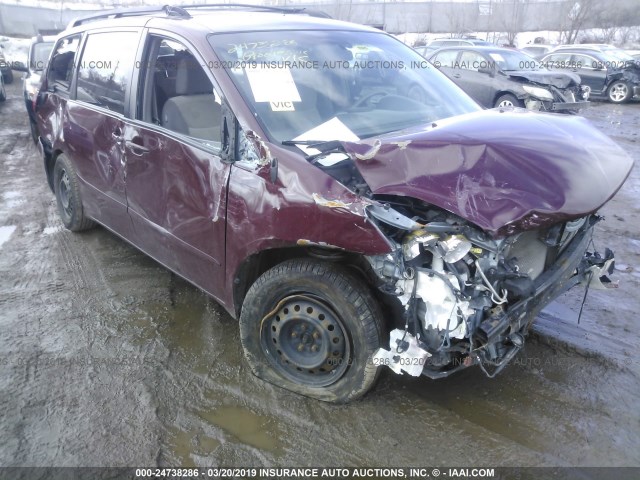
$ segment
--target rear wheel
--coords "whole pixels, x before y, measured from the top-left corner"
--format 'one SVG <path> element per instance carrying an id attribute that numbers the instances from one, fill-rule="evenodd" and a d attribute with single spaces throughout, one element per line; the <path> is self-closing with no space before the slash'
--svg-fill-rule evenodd
<path id="1" fill-rule="evenodd" d="M 54 169 L 54 190 L 57 201 L 59 213 L 65 227 L 72 231 L 79 231 L 86 230 L 95 226 L 95 223 L 84 215 L 84 210 L 80 194 L 77 175 L 71 162 L 62 154 L 57 157 Z"/>
<path id="2" fill-rule="evenodd" d="M 6 99 L 6 93 L 5 89 L 4 84 L 3 82 L 0 82 L 0 102 L 4 102 Z"/>
<path id="3" fill-rule="evenodd" d="M 624 81 L 619 80 L 612 83 L 607 90 L 607 96 L 609 100 L 613 103 L 623 103 L 629 100 L 632 96 L 632 92 L 630 86 Z"/>
<path id="4" fill-rule="evenodd" d="M 514 95 L 510 94 L 504 94 L 497 98 L 495 103 L 495 107 L 524 107 L 523 102 L 515 97 Z"/>
<path id="5" fill-rule="evenodd" d="M 265 273 L 252 285 L 244 301 L 240 321 L 240 333 L 245 356 L 254 374 L 268 382 L 303 395 L 332 403 L 345 403 L 361 397 L 374 385 L 378 370 L 370 358 L 380 346 L 382 337 L 382 319 L 379 306 L 364 283 L 340 266 L 308 259 L 295 259 L 280 264 Z"/>
<path id="6" fill-rule="evenodd" d="M 4 79 L 4 83 L 9 84 L 11 84 L 13 81 L 13 74 L 12 70 L 8 70 L 6 74 L 3 75 Z"/>

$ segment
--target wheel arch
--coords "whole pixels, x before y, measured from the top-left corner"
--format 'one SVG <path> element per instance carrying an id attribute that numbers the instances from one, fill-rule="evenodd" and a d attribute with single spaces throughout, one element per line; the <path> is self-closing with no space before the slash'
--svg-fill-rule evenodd
<path id="1" fill-rule="evenodd" d="M 514 96 L 517 100 L 523 101 L 526 96 L 525 94 L 512 91 L 513 90 L 499 90 L 494 96 L 493 101 L 493 105 L 495 105 L 497 101 L 501 96 L 506 95 L 510 95 Z"/>
<path id="2" fill-rule="evenodd" d="M 53 149 L 52 147 L 42 140 L 41 139 L 43 150 L 43 157 L 45 172 L 48 184 L 52 192 L 56 193 L 54 189 L 53 173 L 56 161 L 59 156 L 64 153 L 61 149 Z"/>
<path id="3" fill-rule="evenodd" d="M 298 258 L 312 258 L 319 261 L 331 263 L 338 263 L 349 270 L 354 276 L 362 281 L 367 286 L 385 314 L 385 318 L 391 318 L 390 311 L 394 308 L 393 303 L 378 289 L 379 279 L 364 255 L 336 249 L 331 249 L 313 246 L 309 247 L 291 246 L 292 247 L 274 248 L 260 251 L 248 257 L 240 264 L 233 278 L 233 305 L 235 318 L 239 319 L 246 294 L 255 281 L 268 270 L 285 261 Z"/>

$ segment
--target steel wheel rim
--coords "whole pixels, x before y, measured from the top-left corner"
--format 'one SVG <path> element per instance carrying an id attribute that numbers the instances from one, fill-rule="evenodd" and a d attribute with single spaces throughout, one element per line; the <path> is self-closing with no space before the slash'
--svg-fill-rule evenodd
<path id="1" fill-rule="evenodd" d="M 617 102 L 624 100 L 626 98 L 628 91 L 627 85 L 622 83 L 617 83 L 611 88 L 610 97 L 613 100 Z"/>
<path id="2" fill-rule="evenodd" d="M 345 328 L 341 319 L 324 301 L 310 294 L 300 294 L 287 297 L 280 301 L 270 314 L 263 319 L 260 334 L 262 347 L 277 371 L 286 378 L 300 384 L 313 387 L 322 387 L 330 385 L 340 379 L 349 366 L 351 357 L 351 350 Z"/>
<path id="3" fill-rule="evenodd" d="M 71 200 L 70 183 L 69 177 L 66 170 L 62 170 L 58 184 L 58 196 L 63 212 L 69 219 L 72 215 L 73 209 Z"/>
<path id="4" fill-rule="evenodd" d="M 512 101 L 508 100 L 504 100 L 499 103 L 498 107 L 515 107 L 514 103 Z"/>

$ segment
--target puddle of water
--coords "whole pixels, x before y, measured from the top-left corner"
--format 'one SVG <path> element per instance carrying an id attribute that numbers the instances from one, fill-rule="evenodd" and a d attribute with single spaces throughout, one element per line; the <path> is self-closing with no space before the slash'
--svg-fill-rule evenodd
<path id="1" fill-rule="evenodd" d="M 191 468 L 196 467 L 193 459 L 193 455 L 204 456 L 208 456 L 221 445 L 220 441 L 202 434 L 184 431 L 174 427 L 169 427 L 170 437 L 169 442 L 173 453 L 184 467 Z"/>
<path id="2" fill-rule="evenodd" d="M 0 226 L 0 247 L 7 241 L 8 241 L 10 237 L 15 230 L 17 226 Z"/>
<path id="3" fill-rule="evenodd" d="M 278 455 L 283 452 L 283 446 L 279 439 L 281 434 L 276 420 L 268 416 L 257 414 L 246 408 L 238 406 L 220 406 L 208 411 L 201 411 L 197 414 L 204 420 L 220 428 L 233 437 L 240 443 L 249 445 L 259 449 L 265 451 Z"/>

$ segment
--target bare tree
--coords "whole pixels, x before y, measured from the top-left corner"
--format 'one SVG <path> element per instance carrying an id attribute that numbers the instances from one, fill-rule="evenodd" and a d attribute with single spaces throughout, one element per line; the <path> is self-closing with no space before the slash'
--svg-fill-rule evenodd
<path id="1" fill-rule="evenodd" d="M 604 8 L 604 3 L 600 0 L 577 0 L 575 3 L 567 2 L 564 15 L 561 26 L 562 36 L 564 43 L 570 44 L 575 43 L 580 32 L 586 25 L 597 18 L 600 14 L 602 8 Z"/>
<path id="2" fill-rule="evenodd" d="M 468 18 L 466 4 L 450 2 L 447 6 L 446 15 L 449 22 L 449 29 L 453 38 L 459 38 L 470 32 L 469 26 L 473 23 Z"/>
<path id="3" fill-rule="evenodd" d="M 499 21 L 500 27 L 506 32 L 508 46 L 515 47 L 515 40 L 517 36 L 523 29 L 523 19 L 525 18 L 526 8 L 528 4 L 528 0 L 505 0 L 504 8 L 499 11 Z"/>

